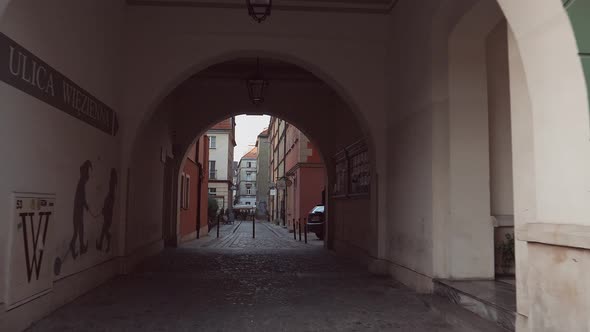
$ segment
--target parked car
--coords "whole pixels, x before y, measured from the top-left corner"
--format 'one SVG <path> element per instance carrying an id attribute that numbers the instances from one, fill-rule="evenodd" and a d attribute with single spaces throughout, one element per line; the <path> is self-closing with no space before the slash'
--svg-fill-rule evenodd
<path id="1" fill-rule="evenodd" d="M 319 239 L 322 240 L 324 239 L 325 219 L 324 209 L 324 205 L 316 205 L 310 212 L 308 216 L 307 223 L 307 228 L 309 232 L 314 232 Z"/>

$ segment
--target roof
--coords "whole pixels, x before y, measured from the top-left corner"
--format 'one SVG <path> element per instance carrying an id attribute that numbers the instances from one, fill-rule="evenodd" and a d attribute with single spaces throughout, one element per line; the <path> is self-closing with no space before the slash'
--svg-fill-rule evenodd
<path id="1" fill-rule="evenodd" d="M 269 132 L 269 128 L 265 128 L 258 136 L 268 136 Z"/>
<path id="2" fill-rule="evenodd" d="M 259 148 L 255 147 L 252 149 L 241 158 L 243 159 L 256 159 L 258 155 L 258 149 Z"/>
<path id="3" fill-rule="evenodd" d="M 227 130 L 231 130 L 232 128 L 232 118 L 228 118 L 218 123 L 210 128 L 210 129 Z"/>

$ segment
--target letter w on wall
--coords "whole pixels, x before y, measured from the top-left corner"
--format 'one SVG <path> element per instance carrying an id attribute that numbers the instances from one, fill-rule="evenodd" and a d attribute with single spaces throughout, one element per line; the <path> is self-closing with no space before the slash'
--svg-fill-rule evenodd
<path id="1" fill-rule="evenodd" d="M 7 231 L 9 246 L 5 294 L 0 294 L 5 296 L 4 300 L 9 310 L 47 294 L 53 288 L 54 277 L 52 273 L 53 261 L 57 253 L 55 226 L 55 195 L 51 194 L 31 193 L 12 193 L 12 216 Z"/>
<path id="2" fill-rule="evenodd" d="M 34 219 L 35 213 L 32 212 L 28 213 L 20 213 L 23 229 L 23 235 L 28 282 L 30 283 L 34 271 L 36 279 L 37 281 L 39 278 L 41 265 L 43 260 L 44 248 L 47 235 L 47 231 L 51 212 L 40 212 L 36 221 Z M 39 239 L 42 232 L 43 236 Z"/>

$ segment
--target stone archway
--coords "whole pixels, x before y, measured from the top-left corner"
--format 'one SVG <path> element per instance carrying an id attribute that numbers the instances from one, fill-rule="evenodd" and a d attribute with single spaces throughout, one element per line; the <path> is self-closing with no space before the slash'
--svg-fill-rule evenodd
<path id="1" fill-rule="evenodd" d="M 133 199 L 130 204 L 128 231 L 126 241 L 132 250 L 147 245 L 133 240 L 136 232 L 132 230 L 140 226 L 134 220 L 156 225 L 156 219 L 162 214 L 158 211 L 143 211 L 138 209 L 142 202 L 157 202 L 158 188 L 149 189 L 151 185 L 138 183 L 142 179 L 160 177 L 146 173 L 142 169 L 152 169 L 149 160 L 143 159 L 149 150 L 159 150 L 150 144 L 152 137 L 167 137 L 155 147 L 168 145 L 174 151 L 175 169 L 179 170 L 183 161 L 182 156 L 191 143 L 212 125 L 221 120 L 240 113 L 263 113 L 277 116 L 295 125 L 314 141 L 323 156 L 327 169 L 328 183 L 335 183 L 335 168 L 333 156 L 360 140 L 364 141 L 369 148 L 372 144 L 349 107 L 332 88 L 312 74 L 297 66 L 274 60 L 266 60 L 284 64 L 276 71 L 282 76 L 275 81 L 270 76 L 271 86 L 268 90 L 269 94 L 261 108 L 255 109 L 249 106 L 243 79 L 211 78 L 204 74 L 202 79 L 199 73 L 186 80 L 167 96 L 155 112 L 142 135 L 138 137 L 134 153 L 135 158 L 131 165 L 131 176 L 130 195 Z M 375 251 L 376 243 L 372 242 L 372 237 L 376 230 L 371 226 L 374 222 L 362 226 L 352 220 L 366 218 L 367 212 L 374 203 L 373 193 L 367 193 L 365 197 L 359 197 L 352 203 L 333 199 L 328 191 L 329 218 L 334 221 L 329 224 L 339 227 L 328 228 L 329 246 L 354 246 L 368 252 Z M 337 207 L 352 206 L 356 204 L 360 207 L 356 213 L 345 212 Z M 153 238 L 153 245 L 158 245 L 158 236 L 138 235 L 137 239 Z M 283 74 L 284 70 L 292 71 L 296 78 L 290 82 L 289 73 Z M 370 162 L 371 171 L 375 169 L 374 162 Z M 152 196 L 145 196 L 149 191 L 153 189 Z M 338 243 L 331 245 L 334 238 Z"/>

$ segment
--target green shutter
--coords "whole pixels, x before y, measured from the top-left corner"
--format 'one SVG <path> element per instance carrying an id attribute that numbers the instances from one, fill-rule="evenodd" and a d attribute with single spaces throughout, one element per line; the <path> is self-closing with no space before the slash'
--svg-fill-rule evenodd
<path id="1" fill-rule="evenodd" d="M 577 41 L 580 56 L 587 83 L 589 99 L 590 97 L 590 0 L 562 0 L 570 18 L 571 22 Z"/>

